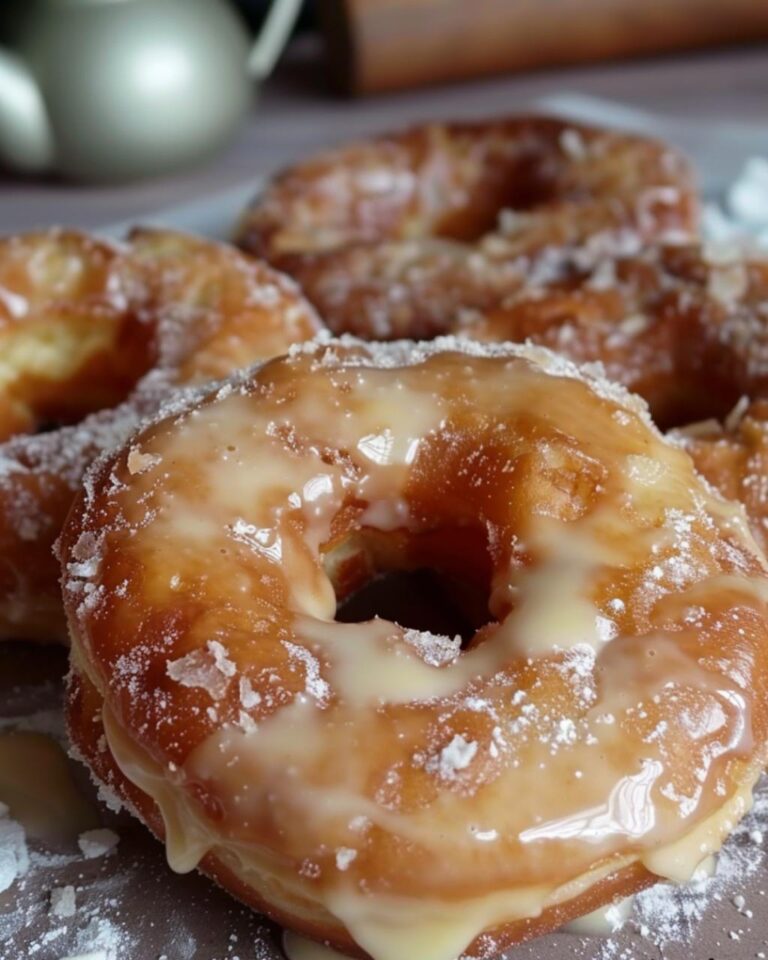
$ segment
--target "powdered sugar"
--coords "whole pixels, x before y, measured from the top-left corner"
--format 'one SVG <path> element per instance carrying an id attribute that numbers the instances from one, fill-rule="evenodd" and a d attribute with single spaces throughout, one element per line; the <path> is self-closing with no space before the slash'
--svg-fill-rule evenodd
<path id="1" fill-rule="evenodd" d="M 734 831 L 718 857 L 716 871 L 713 877 L 705 877 L 681 887 L 660 884 L 637 896 L 634 921 L 649 940 L 659 945 L 672 941 L 686 941 L 690 939 L 712 901 L 735 896 L 744 897 L 745 885 L 764 863 L 765 855 L 762 846 L 754 844 L 749 835 L 758 823 L 762 827 L 768 820 L 768 784 L 764 780 L 756 791 L 753 809 Z"/>
<path id="2" fill-rule="evenodd" d="M 8 807 L 0 802 L 0 892 L 9 889 L 17 879 L 25 874 L 29 867 L 29 857 L 24 829 L 15 821 L 9 817 Z"/>
<path id="3" fill-rule="evenodd" d="M 353 848 L 345 847 L 341 847 L 336 850 L 335 860 L 337 869 L 343 872 L 347 870 L 351 864 L 357 857 L 357 851 Z"/>
<path id="4" fill-rule="evenodd" d="M 121 928 L 105 917 L 93 916 L 87 922 L 84 927 L 77 932 L 75 939 L 76 950 L 80 951 L 80 956 L 104 958 L 104 960 L 122 960 L 123 948 L 125 944 L 125 936 Z"/>
<path id="5" fill-rule="evenodd" d="M 179 659 L 168 661 L 166 671 L 169 677 L 183 686 L 190 687 L 198 687 L 206 690 L 213 700 L 220 700 L 226 693 L 231 678 L 235 675 L 236 665 L 229 659 L 225 648 L 219 641 L 208 641 L 206 648 L 194 650 Z"/>
<path id="6" fill-rule="evenodd" d="M 241 676 L 239 680 L 239 691 L 240 703 L 245 710 L 251 709 L 259 705 L 262 700 L 261 694 L 253 689 L 250 679 L 245 676 Z"/>
<path id="7" fill-rule="evenodd" d="M 51 915 L 62 918 L 68 918 L 74 916 L 76 912 L 76 895 L 74 886 L 70 885 L 53 888 L 50 895 L 50 911 Z"/>
<path id="8" fill-rule="evenodd" d="M 321 675 L 319 662 L 307 648 L 285 640 L 283 645 L 288 652 L 292 660 L 297 661 L 303 666 L 305 674 L 305 692 L 322 704 L 330 697 L 330 688 L 327 682 Z"/>
<path id="9" fill-rule="evenodd" d="M 213 655 L 214 661 L 214 665 L 225 677 L 230 678 L 234 676 L 237 668 L 234 662 L 229 659 L 227 650 L 219 641 L 211 640 L 207 645 L 209 652 Z"/>
<path id="10" fill-rule="evenodd" d="M 119 836 L 112 830 L 105 828 L 100 828 L 83 832 L 78 838 L 78 845 L 83 855 L 87 859 L 102 857 L 112 852 L 119 842 Z"/>
<path id="11" fill-rule="evenodd" d="M 130 449 L 127 459 L 127 467 L 130 474 L 132 475 L 144 472 L 161 463 L 161 458 L 156 455 L 142 453 L 137 446 Z"/>
<path id="12" fill-rule="evenodd" d="M 429 759 L 425 765 L 427 772 L 436 773 L 442 780 L 451 780 L 455 778 L 458 772 L 462 771 L 469 767 L 478 750 L 477 742 L 466 740 L 462 735 L 456 734 L 448 745 L 444 747 L 437 756 Z"/>
<path id="13" fill-rule="evenodd" d="M 433 666 L 444 666 L 454 661 L 459 656 L 461 649 L 461 638 L 458 634 L 452 638 L 420 630 L 406 629 L 403 634 L 404 641 L 414 648 L 425 662 Z"/>

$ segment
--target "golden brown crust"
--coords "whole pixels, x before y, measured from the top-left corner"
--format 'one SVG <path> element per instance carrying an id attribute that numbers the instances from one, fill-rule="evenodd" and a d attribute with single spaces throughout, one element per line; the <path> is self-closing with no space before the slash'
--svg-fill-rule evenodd
<path id="1" fill-rule="evenodd" d="M 284 351 L 293 343 L 313 336 L 321 324 L 287 278 L 225 246 L 171 231 L 134 231 L 127 246 L 116 246 L 73 232 L 52 231 L 0 241 L 0 350 L 4 351 L 0 389 L 0 424 L 8 428 L 0 456 L 0 637 L 64 641 L 66 633 L 58 583 L 59 569 L 51 550 L 87 466 L 101 451 L 120 441 L 168 396 L 174 385 L 203 382 L 224 376 L 239 367 Z M 51 421 L 55 428 L 36 435 L 35 428 Z"/>
<path id="2" fill-rule="evenodd" d="M 246 211 L 238 235 L 239 244 L 295 276 L 332 330 L 376 339 L 421 338 L 448 331 L 458 307 L 485 309 L 524 284 L 531 258 L 547 248 L 574 245 L 599 236 L 609 247 L 691 235 L 696 226 L 697 204 L 691 171 L 685 160 L 669 148 L 648 139 L 594 129 L 543 117 L 521 117 L 476 123 L 430 124 L 329 151 L 284 171 Z"/>

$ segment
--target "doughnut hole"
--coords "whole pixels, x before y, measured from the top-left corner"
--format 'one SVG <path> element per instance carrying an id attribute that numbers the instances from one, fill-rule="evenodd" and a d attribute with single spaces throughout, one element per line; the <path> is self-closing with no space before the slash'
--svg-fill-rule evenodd
<path id="1" fill-rule="evenodd" d="M 526 149 L 510 154 L 502 149 L 491 151 L 486 163 L 482 165 L 476 182 L 471 185 L 471 202 L 457 209 L 448 209 L 440 220 L 433 225 L 434 236 L 470 243 L 478 241 L 486 234 L 496 229 L 501 210 L 508 210 L 523 213 L 557 202 L 563 179 L 562 164 L 554 154 L 544 152 L 541 144 L 531 142 Z"/>
<path id="2" fill-rule="evenodd" d="M 507 426 L 504 434 L 454 426 L 466 439 L 451 444 L 423 443 L 409 492 L 407 514 L 413 519 L 406 529 L 398 515 L 398 501 L 356 504 L 352 515 L 343 511 L 334 523 L 332 538 L 324 551 L 324 565 L 337 597 L 336 619 L 341 622 L 362 622 L 377 616 L 400 625 L 437 634 L 462 637 L 464 649 L 481 642 L 488 632 L 482 628 L 502 621 L 516 604 L 516 589 L 499 589 L 498 570 L 529 567 L 534 558 L 518 544 L 509 554 L 491 548 L 488 531 L 506 531 L 501 540 L 517 543 L 516 531 L 522 532 L 533 515 L 565 523 L 576 521 L 588 513 L 607 478 L 605 468 L 566 438 L 527 414 Z M 535 434 L 535 441 L 510 450 L 509 436 Z M 364 525 L 368 517 L 380 527 Z"/>
<path id="3" fill-rule="evenodd" d="M 370 527 L 361 527 L 325 552 L 324 565 L 335 591 L 337 600 L 336 621 L 344 623 L 364 622 L 379 617 L 396 623 L 402 627 L 448 636 L 461 635 L 463 649 L 471 644 L 479 630 L 495 620 L 489 610 L 492 566 L 486 529 L 480 523 L 439 527 L 419 532 L 402 530 L 386 531 Z"/>

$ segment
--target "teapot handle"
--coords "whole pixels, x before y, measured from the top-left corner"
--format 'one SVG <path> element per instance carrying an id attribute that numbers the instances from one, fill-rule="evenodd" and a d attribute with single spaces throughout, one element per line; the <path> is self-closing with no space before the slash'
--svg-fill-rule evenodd
<path id="1" fill-rule="evenodd" d="M 40 172 L 50 167 L 54 159 L 53 135 L 37 80 L 21 58 L 5 48 L 0 47 L 0 161 L 15 169 L 30 173 Z"/>
<path id="2" fill-rule="evenodd" d="M 302 0 L 273 0 L 268 13 L 259 33 L 254 42 L 248 60 L 248 72 L 254 79 L 261 80 L 268 76 L 274 67 L 277 60 L 285 47 L 302 5 Z"/>

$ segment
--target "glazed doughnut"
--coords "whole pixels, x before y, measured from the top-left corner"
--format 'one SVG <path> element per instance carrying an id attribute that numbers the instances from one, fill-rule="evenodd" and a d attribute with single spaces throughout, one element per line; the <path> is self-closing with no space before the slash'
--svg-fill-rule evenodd
<path id="1" fill-rule="evenodd" d="M 120 442 L 180 384 L 199 383 L 228 374 L 237 367 L 283 352 L 294 342 L 313 336 L 320 323 L 288 279 L 228 247 L 172 232 L 134 231 L 128 245 L 118 246 L 73 233 L 52 232 L 8 240 L 0 244 L 2 380 L 0 398 L 4 426 L 15 434 L 0 446 L 0 637 L 64 641 L 66 632 L 59 587 L 60 570 L 51 550 L 88 463 L 105 449 Z M 43 433 L 18 433 L 44 424 L 53 428 Z"/>
<path id="2" fill-rule="evenodd" d="M 697 222 L 697 204 L 691 169 L 682 157 L 667 146 L 645 138 L 590 128 L 543 117 L 522 117 L 475 123 L 431 124 L 334 149 L 284 171 L 247 209 L 237 234 L 241 246 L 293 275 L 334 333 L 348 332 L 370 339 L 427 338 L 446 331 L 458 307 L 488 308 L 525 282 L 530 257 L 547 248 L 591 241 L 605 249 L 634 249 L 644 241 L 692 236 Z"/>
<path id="3" fill-rule="evenodd" d="M 548 347 L 576 362 L 601 362 L 607 375 L 647 400 L 655 422 L 664 428 L 713 417 L 724 418 L 743 395 L 768 397 L 768 259 L 714 258 L 698 245 L 650 246 L 634 256 L 592 256 L 588 251 L 556 252 L 530 276 L 527 286 L 486 312 L 461 311 L 453 332 L 483 341 L 531 342 Z"/>
<path id="4" fill-rule="evenodd" d="M 202 869 L 234 894 L 295 930 L 375 960 L 482 958 L 661 877 L 685 880 L 746 811 L 768 744 L 768 571 L 739 506 L 722 500 L 695 472 L 690 458 L 653 428 L 642 400 L 542 348 L 443 339 L 430 344 L 367 345 L 350 339 L 307 344 L 143 427 L 127 444 L 94 466 L 65 526 L 59 547 L 73 656 L 68 718 L 74 743 L 90 765 L 164 841 L 175 870 Z M 382 570 L 430 568 L 482 603 L 467 643 L 375 618 L 363 623 L 338 623 L 336 604 Z"/>

